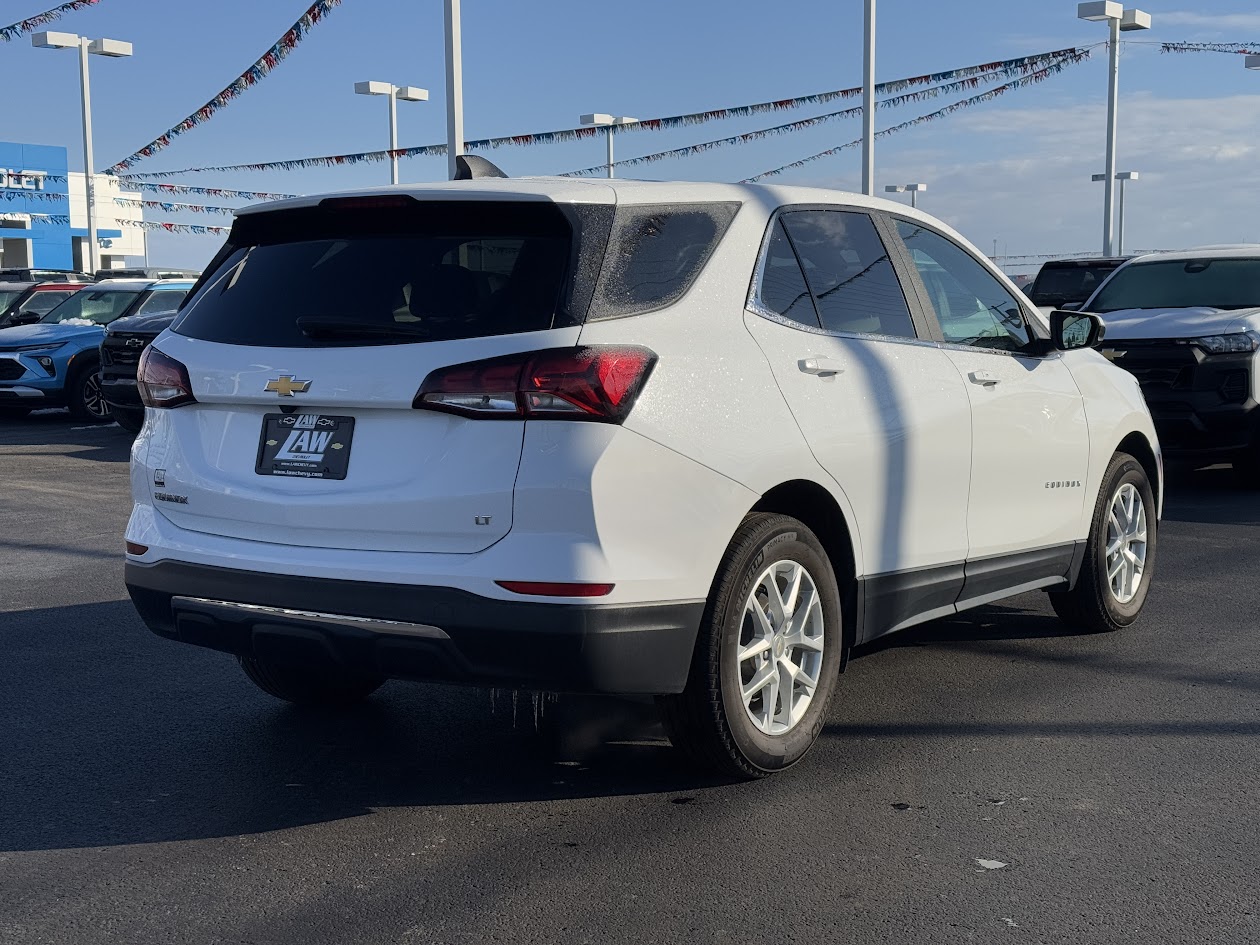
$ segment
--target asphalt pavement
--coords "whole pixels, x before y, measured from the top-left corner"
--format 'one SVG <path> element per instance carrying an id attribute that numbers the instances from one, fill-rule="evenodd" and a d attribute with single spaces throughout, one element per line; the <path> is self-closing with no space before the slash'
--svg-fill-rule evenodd
<path id="1" fill-rule="evenodd" d="M 923 626 L 855 654 L 815 751 L 791 772 L 754 784 L 701 780 L 680 766 L 644 706 L 392 682 L 348 715 L 298 711 L 257 692 L 228 656 L 157 639 L 137 620 L 121 583 L 129 437 L 116 427 L 88 427 L 52 411 L 0 426 L 0 943 L 46 943 L 579 943 L 1245 943 L 1260 941 L 1260 638 L 1260 492 L 1240 491 L 1222 469 L 1181 475 L 1170 486 L 1152 591 L 1141 623 L 1123 634 L 1086 635 L 1059 624 L 1040 593 Z"/>

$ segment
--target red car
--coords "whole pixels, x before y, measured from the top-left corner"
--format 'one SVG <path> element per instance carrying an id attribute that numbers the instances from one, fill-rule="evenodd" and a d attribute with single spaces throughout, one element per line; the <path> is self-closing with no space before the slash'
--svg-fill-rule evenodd
<path id="1" fill-rule="evenodd" d="M 93 283 L 81 282 L 0 282 L 0 328 L 33 323 L 78 291 Z"/>

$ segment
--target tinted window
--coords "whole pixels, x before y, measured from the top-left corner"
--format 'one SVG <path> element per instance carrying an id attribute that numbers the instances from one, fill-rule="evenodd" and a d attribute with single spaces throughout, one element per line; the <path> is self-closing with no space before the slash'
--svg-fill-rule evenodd
<path id="1" fill-rule="evenodd" d="M 608 246 L 604 268 L 596 293 L 594 318 L 608 318 L 661 308 L 678 300 L 694 282 L 738 210 L 738 203 L 627 206 L 618 208 Z"/>
<path id="2" fill-rule="evenodd" d="M 1006 350 L 1019 350 L 1029 343 L 1030 335 L 1019 304 L 1007 289 L 979 262 L 955 243 L 929 230 L 905 221 L 897 221 L 898 230 L 911 254 L 937 316 L 945 340 L 951 343 Z"/>
<path id="3" fill-rule="evenodd" d="M 1206 307 L 1230 309 L 1260 306 L 1260 259 L 1248 258 L 1213 259 L 1161 261 L 1134 263 L 1118 271 L 1089 304 L 1089 310 L 1102 313 L 1124 309 Z"/>
<path id="4" fill-rule="evenodd" d="M 1116 267 L 1119 263 L 1099 264 L 1061 264 L 1047 263 L 1041 270 L 1028 293 L 1032 301 L 1039 306 L 1058 306 L 1068 303 L 1086 301 Z"/>
<path id="5" fill-rule="evenodd" d="M 40 320 L 46 323 L 56 323 L 72 319 L 85 320 L 103 325 L 121 316 L 126 310 L 141 294 L 141 290 L 101 290 L 83 289 L 64 301 Z"/>
<path id="6" fill-rule="evenodd" d="M 25 292 L 25 289 L 18 289 L 16 290 L 0 290 L 0 312 L 5 310 L 19 297 Z"/>
<path id="7" fill-rule="evenodd" d="M 798 261 L 784 230 L 782 218 L 776 222 L 767 247 L 760 278 L 760 300 L 763 306 L 782 316 L 815 328 L 819 327 L 816 311 Z"/>
<path id="8" fill-rule="evenodd" d="M 420 342 L 543 330 L 575 322 L 563 311 L 574 231 L 562 211 L 550 202 L 422 202 L 387 208 L 325 206 L 240 217 L 234 227 L 227 254 L 184 309 L 174 329 L 182 334 L 223 343 L 287 347 Z"/>
<path id="9" fill-rule="evenodd" d="M 74 292 L 48 291 L 35 292 L 21 307 L 22 312 L 44 315 L 71 296 Z"/>
<path id="10" fill-rule="evenodd" d="M 822 326 L 825 330 L 916 337 L 907 303 L 887 252 L 870 217 L 860 212 L 810 210 L 785 213 L 781 216 L 815 299 Z"/>

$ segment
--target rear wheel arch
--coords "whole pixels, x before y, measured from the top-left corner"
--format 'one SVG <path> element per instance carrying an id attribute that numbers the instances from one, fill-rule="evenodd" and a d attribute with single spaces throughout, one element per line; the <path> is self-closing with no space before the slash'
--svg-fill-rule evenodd
<path id="1" fill-rule="evenodd" d="M 809 480 L 792 480 L 778 485 L 766 492 L 750 511 L 788 515 L 803 523 L 817 536 L 829 558 L 840 589 L 844 632 L 845 665 L 848 649 L 855 644 L 858 618 L 857 571 L 857 552 L 853 529 L 836 498 L 824 486 Z"/>

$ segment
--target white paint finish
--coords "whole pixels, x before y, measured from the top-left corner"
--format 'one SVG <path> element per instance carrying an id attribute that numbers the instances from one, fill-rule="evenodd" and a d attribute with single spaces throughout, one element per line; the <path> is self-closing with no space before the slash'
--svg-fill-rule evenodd
<path id="1" fill-rule="evenodd" d="M 934 345 L 826 335 L 804 331 L 748 311 L 743 320 L 765 354 L 777 382 L 816 459 L 842 485 L 853 506 L 863 548 L 862 572 L 877 573 L 962 561 L 967 555 L 967 501 L 971 462 L 971 418 L 965 386 L 945 353 Z M 824 356 L 845 369 L 836 375 L 819 376 L 801 370 L 800 361 Z"/>
<path id="2" fill-rule="evenodd" d="M 1082 398 L 1066 365 L 1058 356 L 1026 358 L 974 349 L 948 347 L 943 350 L 965 380 L 971 404 L 972 462 L 967 521 L 970 557 L 982 557 L 1058 544 L 1084 538 L 1082 509 L 1092 507 L 1092 497 L 1086 494 L 1089 458 L 1089 432 Z M 1077 486 L 1047 487 L 1047 483 L 1080 482 Z"/>
<path id="3" fill-rule="evenodd" d="M 1202 306 L 1176 309 L 1133 309 L 1110 312 L 1100 316 L 1106 325 L 1106 336 L 1100 347 L 1106 349 L 1108 341 L 1134 339 L 1182 339 L 1260 330 L 1260 309 L 1225 310 Z"/>

